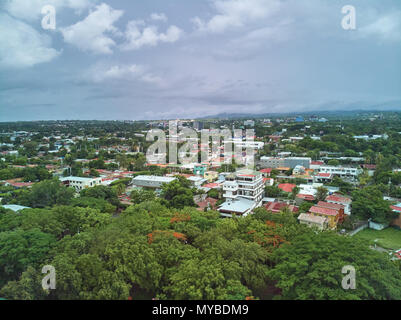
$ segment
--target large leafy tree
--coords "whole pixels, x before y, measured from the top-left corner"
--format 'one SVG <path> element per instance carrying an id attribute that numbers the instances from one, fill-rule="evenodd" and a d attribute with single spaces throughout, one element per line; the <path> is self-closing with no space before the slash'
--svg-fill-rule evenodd
<path id="1" fill-rule="evenodd" d="M 162 195 L 161 193 L 162 198 L 166 200 L 165 204 L 170 207 L 181 209 L 185 207 L 192 207 L 196 205 L 193 198 L 194 194 L 191 188 L 188 180 L 182 177 L 178 177 L 177 179 L 169 183 L 162 186 Z"/>
<path id="2" fill-rule="evenodd" d="M 26 199 L 28 206 L 35 208 L 39 208 L 50 207 L 56 205 L 68 205 L 73 197 L 75 191 L 71 188 L 67 188 L 61 184 L 58 179 L 56 179 L 43 181 L 38 183 L 33 186 L 31 192 L 27 193 Z"/>
<path id="3" fill-rule="evenodd" d="M 0 284 L 4 284 L 6 280 L 16 280 L 28 266 L 39 267 L 40 263 L 42 263 L 50 249 L 55 245 L 56 241 L 54 236 L 40 231 L 37 229 L 33 229 L 28 231 L 19 230 L 4 232 L 0 233 Z"/>
<path id="4" fill-rule="evenodd" d="M 372 219 L 372 221 L 379 223 L 388 223 L 398 216 L 390 209 L 389 202 L 383 199 L 383 194 L 377 186 L 370 186 L 363 189 L 354 191 L 353 194 L 353 199 L 352 208 L 353 214 L 363 220 Z"/>
<path id="5" fill-rule="evenodd" d="M 309 299 L 313 300 L 320 299 L 328 300 L 365 299 L 401 299 L 401 275 L 396 264 L 390 261 L 387 255 L 374 251 L 352 238 L 345 237 L 329 232 L 316 234 L 300 235 L 290 244 L 284 245 L 274 252 L 274 268 L 269 272 L 269 276 L 277 282 L 276 286 L 282 290 L 281 299 Z M 342 285 L 343 276 L 342 271 L 344 266 L 353 266 L 356 271 L 356 290 L 343 290 Z"/>

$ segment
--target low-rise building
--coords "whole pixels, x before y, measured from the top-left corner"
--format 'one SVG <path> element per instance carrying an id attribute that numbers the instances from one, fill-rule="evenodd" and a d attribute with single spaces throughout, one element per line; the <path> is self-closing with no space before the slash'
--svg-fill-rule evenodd
<path id="1" fill-rule="evenodd" d="M 286 209 L 290 211 L 292 213 L 296 213 L 300 210 L 299 209 L 297 206 L 285 203 L 286 202 L 268 202 L 265 206 L 265 208 L 269 211 L 273 213 L 279 213 L 284 210 Z"/>
<path id="2" fill-rule="evenodd" d="M 257 208 L 256 207 L 254 201 L 238 197 L 240 198 L 232 199 L 234 200 L 224 202 L 218 209 L 222 217 L 226 217 L 231 218 L 234 216 L 239 216 L 244 217 L 251 213 L 253 209 Z"/>
<path id="3" fill-rule="evenodd" d="M 189 180 L 193 186 L 197 188 L 201 187 L 206 181 L 207 183 L 207 180 L 201 177 L 197 176 L 193 176 L 188 178 L 188 182 Z"/>
<path id="4" fill-rule="evenodd" d="M 72 176 L 68 177 L 60 178 L 60 181 L 65 185 L 69 187 L 73 187 L 78 192 L 85 189 L 97 186 L 102 184 L 102 179 L 100 178 L 93 178 L 77 177 Z"/>
<path id="5" fill-rule="evenodd" d="M 320 174 L 321 173 L 331 174 L 333 176 L 337 176 L 341 178 L 356 180 L 359 174 L 360 174 L 364 171 L 362 169 L 353 167 L 332 166 L 321 166 L 319 170 Z"/>
<path id="6" fill-rule="evenodd" d="M 219 176 L 219 173 L 216 171 L 206 171 L 204 174 L 204 178 L 210 183 L 211 183 L 217 180 Z"/>
<path id="7" fill-rule="evenodd" d="M 328 219 L 324 217 L 320 216 L 313 215 L 313 214 L 302 213 L 298 216 L 298 220 L 301 224 L 305 224 L 311 227 L 315 227 L 319 229 L 319 230 L 323 230 L 327 229 L 328 225 Z"/>
<path id="8" fill-rule="evenodd" d="M 351 213 L 351 207 L 352 201 L 351 199 L 338 194 L 332 194 L 334 195 L 330 195 L 326 198 L 326 202 L 331 203 L 338 204 L 344 206 L 344 212 L 346 215 L 350 215 Z"/>
<path id="9" fill-rule="evenodd" d="M 165 177 L 157 176 L 141 175 L 136 177 L 132 180 L 132 182 L 133 186 L 139 188 L 160 189 L 161 189 L 162 185 L 170 183 L 177 179 L 174 177 Z"/>
<path id="10" fill-rule="evenodd" d="M 327 218 L 328 223 L 328 227 L 332 229 L 335 229 L 340 222 L 341 224 L 344 218 L 344 210 L 336 207 L 332 204 L 323 202 L 319 202 L 319 204 L 311 207 L 309 211 L 309 214 L 311 214 L 315 216 L 319 216 L 325 218 Z"/>
<path id="11" fill-rule="evenodd" d="M 309 170 L 311 162 L 311 158 L 299 157 L 288 157 L 284 158 L 276 157 L 262 157 L 261 156 L 259 165 L 263 168 L 272 168 L 276 169 L 282 167 L 288 167 L 291 169 L 293 169 L 298 166 L 301 166 Z"/>

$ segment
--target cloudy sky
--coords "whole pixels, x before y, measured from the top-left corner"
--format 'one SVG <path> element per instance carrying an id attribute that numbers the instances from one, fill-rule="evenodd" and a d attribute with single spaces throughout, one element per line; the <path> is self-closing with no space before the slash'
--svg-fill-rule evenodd
<path id="1" fill-rule="evenodd" d="M 190 118 L 223 113 L 259 113 L 346 109 L 401 109 L 401 0 L 145 0 L 0 0 L 0 121 L 68 119 L 109 119 L 126 120 Z M 42 28 L 42 7 L 52 4 L 56 9 L 56 28 L 52 30 Z M 356 10 L 356 30 L 344 30 L 341 23 L 344 16 L 342 7 L 352 4 Z"/>

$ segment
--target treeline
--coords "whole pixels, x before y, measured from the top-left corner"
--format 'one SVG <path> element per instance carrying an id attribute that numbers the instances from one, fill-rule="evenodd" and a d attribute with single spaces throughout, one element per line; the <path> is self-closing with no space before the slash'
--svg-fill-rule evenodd
<path id="1" fill-rule="evenodd" d="M 67 206 L 59 206 L 49 209 L 25 210 L 19 215 L 9 212 L 0 213 L 0 296 L 9 299 L 153 299 L 230 299 L 234 300 L 255 299 L 401 299 L 401 272 L 398 263 L 390 261 L 386 255 L 367 248 L 366 244 L 330 232 L 318 233 L 298 223 L 292 214 L 272 214 L 263 209 L 258 209 L 254 215 L 241 219 L 221 219 L 216 211 L 202 212 L 192 208 L 176 209 L 166 207 L 157 201 L 149 201 L 127 208 L 117 219 L 96 209 Z M 41 269 L 43 265 L 55 266 L 57 277 L 57 290 L 45 291 L 41 289 Z M 341 284 L 343 276 L 341 269 L 348 264 L 356 268 L 357 290 L 344 290 Z"/>

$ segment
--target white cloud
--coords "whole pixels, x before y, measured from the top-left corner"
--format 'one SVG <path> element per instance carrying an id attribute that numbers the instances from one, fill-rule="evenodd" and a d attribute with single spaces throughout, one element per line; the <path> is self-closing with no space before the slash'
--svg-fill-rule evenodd
<path id="1" fill-rule="evenodd" d="M 61 29 L 65 42 L 73 45 L 84 51 L 100 54 L 112 54 L 112 49 L 116 44 L 114 40 L 110 37 L 110 34 L 118 35 L 119 33 L 118 29 L 113 24 L 125 13 L 121 10 L 115 10 L 106 4 L 102 3 L 83 20 L 71 26 Z"/>
<path id="2" fill-rule="evenodd" d="M 122 80 L 130 81 L 134 80 L 143 82 L 148 83 L 160 85 L 162 84 L 162 80 L 160 77 L 149 72 L 145 66 L 133 64 L 127 65 L 107 65 L 99 63 L 90 68 L 86 74 L 86 78 L 93 82 L 98 83 L 109 81 Z"/>
<path id="3" fill-rule="evenodd" d="M 157 26 L 146 26 L 145 22 L 141 20 L 133 20 L 128 23 L 126 33 L 125 33 L 127 41 L 126 43 L 122 45 L 122 50 L 137 50 L 145 46 L 156 46 L 160 43 L 173 43 L 179 40 L 183 34 L 183 31 L 179 28 L 173 25 L 169 27 L 165 33 L 159 33 Z"/>
<path id="4" fill-rule="evenodd" d="M 379 18 L 375 22 L 363 27 L 359 29 L 361 36 L 366 38 L 369 37 L 376 37 L 381 40 L 395 42 L 401 40 L 401 11 L 398 11 Z"/>
<path id="5" fill-rule="evenodd" d="M 150 20 L 158 21 L 167 22 L 168 18 L 167 17 L 164 13 L 152 13 L 150 17 L 152 19 Z"/>
<path id="6" fill-rule="evenodd" d="M 204 21 L 198 17 L 193 18 L 192 21 L 198 30 L 214 33 L 222 33 L 229 29 L 234 28 L 242 27 L 247 24 L 247 23 L 264 19 L 277 12 L 280 6 L 280 0 L 213 0 L 213 6 L 218 13 L 208 21 Z"/>
<path id="7" fill-rule="evenodd" d="M 59 55 L 59 52 L 51 47 L 51 39 L 46 35 L 41 34 L 27 24 L 21 21 L 19 21 L 5 14 L 0 14 L 0 42 L 0 67 L 19 68 L 30 67 L 34 65 L 51 61 Z"/>
<path id="8" fill-rule="evenodd" d="M 46 5 L 53 5 L 57 9 L 69 8 L 78 11 L 76 12 L 81 12 L 86 9 L 91 7 L 99 0 L 28 0 L 5 0 L 2 7 L 6 11 L 11 15 L 16 18 L 21 19 L 28 21 L 33 21 L 41 17 L 41 9 Z"/>

